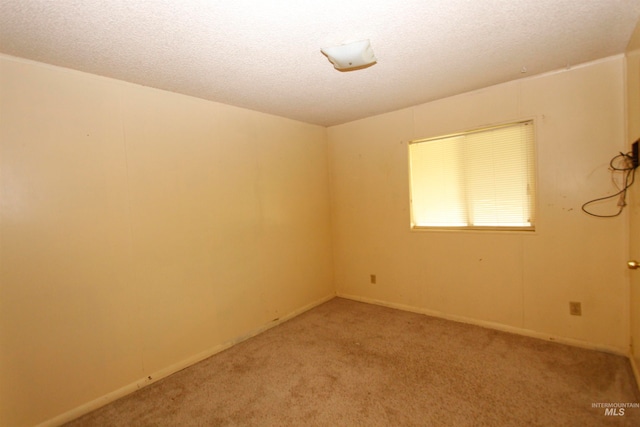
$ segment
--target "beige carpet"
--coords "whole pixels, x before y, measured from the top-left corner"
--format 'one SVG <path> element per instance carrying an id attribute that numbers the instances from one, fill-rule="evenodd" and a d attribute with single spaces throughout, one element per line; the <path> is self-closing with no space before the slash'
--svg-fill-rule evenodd
<path id="1" fill-rule="evenodd" d="M 640 398 L 628 360 L 622 357 L 362 303 L 336 298 L 311 311 L 72 422 L 68 426 L 445 426 L 567 426 L 640 425 L 640 409 L 625 408 L 623 416 L 605 416 L 605 408 L 592 408 L 592 403 L 638 403 Z"/>

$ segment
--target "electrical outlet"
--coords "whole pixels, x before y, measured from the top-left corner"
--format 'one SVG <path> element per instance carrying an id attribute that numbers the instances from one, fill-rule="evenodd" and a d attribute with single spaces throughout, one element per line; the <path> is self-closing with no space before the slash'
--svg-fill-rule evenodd
<path id="1" fill-rule="evenodd" d="M 372 284 L 376 284 L 376 276 L 375 274 L 371 274 L 370 277 L 370 283 Z"/>
<path id="2" fill-rule="evenodd" d="M 570 315 L 579 316 L 581 316 L 581 303 L 579 302 L 569 302 L 570 311 Z"/>

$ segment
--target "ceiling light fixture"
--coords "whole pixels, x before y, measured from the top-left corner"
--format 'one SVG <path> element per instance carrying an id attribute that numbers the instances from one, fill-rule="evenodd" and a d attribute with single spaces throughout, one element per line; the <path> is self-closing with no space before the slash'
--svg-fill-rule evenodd
<path id="1" fill-rule="evenodd" d="M 332 47 L 320 49 L 322 53 L 327 56 L 336 69 L 342 71 L 348 71 L 356 69 L 360 69 L 368 67 L 376 63 L 377 59 L 375 57 L 369 40 L 361 40 Z"/>

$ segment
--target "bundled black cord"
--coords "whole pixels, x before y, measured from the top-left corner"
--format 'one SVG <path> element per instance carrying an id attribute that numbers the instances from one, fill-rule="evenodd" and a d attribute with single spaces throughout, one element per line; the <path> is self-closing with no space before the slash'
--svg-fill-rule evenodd
<path id="1" fill-rule="evenodd" d="M 583 204 L 581 208 L 584 212 L 592 216 L 603 218 L 608 218 L 615 217 L 621 214 L 626 204 L 627 189 L 634 183 L 635 177 L 635 168 L 633 164 L 633 158 L 631 153 L 621 153 L 612 158 L 610 162 L 610 169 L 612 173 L 621 172 L 623 176 L 623 188 L 618 192 L 612 195 L 591 200 Z M 614 198 L 619 196 L 619 201 L 618 203 L 619 209 L 616 213 L 607 215 L 596 214 L 588 211 L 587 206 L 593 203 Z M 615 162 L 619 159 L 623 159 L 624 168 L 615 166 Z"/>

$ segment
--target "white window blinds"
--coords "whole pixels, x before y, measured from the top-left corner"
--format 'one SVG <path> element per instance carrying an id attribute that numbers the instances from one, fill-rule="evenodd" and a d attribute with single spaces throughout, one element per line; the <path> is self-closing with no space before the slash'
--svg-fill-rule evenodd
<path id="1" fill-rule="evenodd" d="M 532 121 L 527 121 L 412 142 L 409 147 L 412 220 L 414 227 L 441 227 L 533 229 L 535 220 L 535 196 L 534 127 Z"/>

